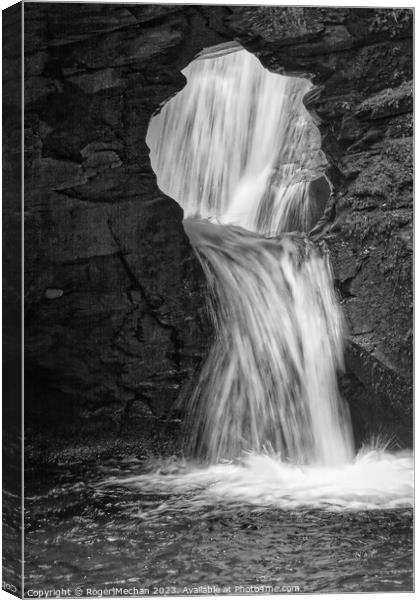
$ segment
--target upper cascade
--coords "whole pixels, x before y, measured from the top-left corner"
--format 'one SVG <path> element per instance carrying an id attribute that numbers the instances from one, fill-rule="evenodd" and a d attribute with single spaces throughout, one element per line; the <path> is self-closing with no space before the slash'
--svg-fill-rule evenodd
<path id="1" fill-rule="evenodd" d="M 325 156 L 320 148 L 320 134 L 302 103 L 303 96 L 313 87 L 308 80 L 283 76 L 267 71 L 255 56 L 245 50 L 223 46 L 205 51 L 183 70 L 189 84 L 172 99 L 164 105 L 160 113 L 151 120 L 147 137 L 153 170 L 159 174 L 159 187 L 183 206 L 185 218 L 209 219 L 222 224 L 237 225 L 258 233 L 275 235 L 283 231 L 308 231 L 323 211 L 317 199 L 316 184 L 323 175 L 326 164 Z"/>

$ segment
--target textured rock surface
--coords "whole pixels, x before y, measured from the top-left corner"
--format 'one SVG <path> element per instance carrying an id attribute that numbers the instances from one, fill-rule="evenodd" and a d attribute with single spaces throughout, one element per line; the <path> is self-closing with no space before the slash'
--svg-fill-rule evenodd
<path id="1" fill-rule="evenodd" d="M 412 11 L 406 10 L 234 7 L 229 23 L 246 47 L 256 53 L 267 67 L 275 71 L 309 75 L 317 87 L 306 96 L 305 104 L 316 119 L 322 135 L 324 149 L 331 165 L 327 172 L 335 188 L 328 219 L 317 236 L 328 242 L 340 293 L 348 321 L 350 340 L 347 355 L 348 374 L 343 380 L 343 391 L 351 404 L 357 437 L 362 440 L 374 432 L 395 433 L 402 443 L 410 443 L 412 415 L 412 208 L 413 198 L 412 175 L 412 26 Z"/>
<path id="2" fill-rule="evenodd" d="M 199 32 L 205 17 L 184 7 L 100 5 L 26 4 L 25 13 L 25 169 L 26 386 L 28 423 L 63 422 L 87 430 L 97 427 L 118 431 L 129 410 L 143 418 L 165 418 L 200 362 L 208 342 L 203 276 L 183 231 L 181 207 L 160 192 L 150 166 L 145 138 L 149 119 L 160 103 L 177 92 L 186 83 L 180 71 L 203 46 L 220 42 L 218 34 Z"/>
<path id="3" fill-rule="evenodd" d="M 263 64 L 275 72 L 310 76 L 317 86 L 304 101 L 317 120 L 330 164 L 329 175 L 335 189 L 327 222 L 319 234 L 328 242 L 350 329 L 349 372 L 342 386 L 356 413 L 365 410 L 372 422 L 390 423 L 398 417 L 405 442 L 411 421 L 412 251 L 412 12 L 407 10 L 157 5 L 63 4 L 25 4 L 25 125 L 27 390 L 35 414 L 69 412 L 69 420 L 85 415 L 90 424 L 109 416 L 111 422 L 134 402 L 157 415 L 164 414 L 186 390 L 206 348 L 209 333 L 205 318 L 203 277 L 184 234 L 181 209 L 159 191 L 150 166 L 145 138 L 149 119 L 160 103 L 174 95 L 185 83 L 180 71 L 202 47 L 234 39 L 259 56 Z M 360 438 L 369 433 L 369 427 L 359 415 Z"/>
<path id="4" fill-rule="evenodd" d="M 15 4 L 2 12 L 2 54 L 3 60 L 2 87 L 2 125 L 3 129 L 2 148 L 2 203 L 3 231 L 2 246 L 3 252 L 2 265 L 3 269 L 2 278 L 3 291 L 2 306 L 3 311 L 2 328 L 2 450 L 2 508 L 3 515 L 2 522 L 3 554 L 2 563 L 4 581 L 8 582 L 8 588 L 21 597 L 22 547 L 22 512 L 21 508 L 22 488 L 22 440 L 21 423 L 22 417 L 21 404 L 22 398 L 21 357 L 22 353 L 21 308 L 21 282 L 22 278 L 21 255 L 21 203 L 22 193 L 21 174 L 23 149 L 20 128 L 22 106 L 19 82 L 22 74 L 21 62 L 15 60 L 19 57 L 22 42 L 21 13 L 21 6 Z"/>

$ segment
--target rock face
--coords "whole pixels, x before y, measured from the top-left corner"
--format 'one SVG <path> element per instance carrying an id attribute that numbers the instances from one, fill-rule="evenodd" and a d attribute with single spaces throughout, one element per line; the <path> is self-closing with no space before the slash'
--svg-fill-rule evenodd
<path id="1" fill-rule="evenodd" d="M 360 439 L 397 418 L 401 424 L 399 435 L 406 441 L 411 422 L 412 250 L 412 12 L 403 10 L 213 6 L 30 3 L 25 5 L 25 232 L 27 411 L 35 421 L 48 419 L 47 415 L 95 421 L 102 427 L 104 414 L 112 423 L 132 409 L 164 417 L 185 394 L 206 351 L 210 334 L 206 318 L 204 278 L 183 231 L 181 208 L 158 189 L 145 140 L 149 119 L 157 108 L 186 84 L 180 72 L 203 47 L 234 39 L 258 56 L 264 65 L 275 72 L 310 76 L 317 87 L 304 100 L 320 127 L 334 191 L 325 224 L 316 234 L 328 243 L 349 324 L 348 375 L 342 380 Z M 11 56 L 6 66 L 12 80 L 18 57 Z"/>
<path id="2" fill-rule="evenodd" d="M 186 84 L 180 71 L 201 48 L 221 41 L 216 33 L 204 31 L 197 41 L 205 17 L 184 7 L 100 5 L 62 5 L 25 4 L 25 180 L 26 384 L 28 421 L 82 421 L 78 426 L 118 427 L 129 410 L 163 419 L 190 380 L 206 349 L 210 333 L 206 319 L 204 278 L 182 228 L 182 208 L 158 190 L 145 140 L 149 119 L 160 104 Z"/>
<path id="3" fill-rule="evenodd" d="M 337 284 L 348 321 L 350 341 L 347 354 L 347 376 L 342 380 L 343 391 L 350 402 L 357 436 L 360 440 L 375 432 L 395 433 L 402 443 L 409 443 L 412 414 L 412 143 L 412 12 L 408 10 L 285 8 L 242 8 L 235 9 L 230 22 L 237 35 L 243 36 L 244 45 L 258 54 L 265 65 L 274 70 L 309 74 L 317 87 L 306 96 L 305 105 L 317 120 L 323 138 L 323 147 L 330 164 L 328 174 L 335 188 L 324 226 L 316 237 L 324 239 L 330 248 Z"/>

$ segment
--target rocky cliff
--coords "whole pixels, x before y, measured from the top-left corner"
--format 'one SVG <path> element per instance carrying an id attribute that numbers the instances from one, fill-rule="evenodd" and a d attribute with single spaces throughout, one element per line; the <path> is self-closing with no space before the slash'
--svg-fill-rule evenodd
<path id="1" fill-rule="evenodd" d="M 413 197 L 412 176 L 412 107 L 413 97 L 412 74 L 412 12 L 408 10 L 295 8 L 235 8 L 229 20 L 231 26 L 247 47 L 258 55 L 267 67 L 278 72 L 307 74 L 316 86 L 306 97 L 305 104 L 320 127 L 323 141 L 322 145 L 330 164 L 328 174 L 334 186 L 334 193 L 328 210 L 314 237 L 326 241 L 331 253 L 337 284 L 349 325 L 349 342 L 347 354 L 347 376 L 342 379 L 343 392 L 350 402 L 357 438 L 362 439 L 373 433 L 394 433 L 403 444 L 409 442 L 412 408 L 412 208 Z"/>
<path id="2" fill-rule="evenodd" d="M 412 247 L 412 14 L 409 10 L 345 9 L 217 6 L 25 3 L 25 289 L 27 410 L 33 422 L 64 420 L 86 431 L 108 425 L 113 432 L 124 425 L 124 415 L 131 414 L 162 421 L 188 390 L 212 335 L 206 319 L 204 278 L 182 228 L 182 209 L 158 189 L 145 140 L 149 119 L 161 104 L 186 84 L 180 71 L 203 47 L 234 39 L 256 54 L 267 68 L 276 72 L 310 77 L 316 86 L 304 100 L 320 128 L 334 191 L 326 216 L 314 234 L 328 243 L 349 324 L 348 374 L 342 382 L 360 438 L 399 419 L 398 435 L 407 443 L 411 421 Z M 14 78 L 17 56 L 10 56 L 6 66 L 10 81 Z"/>
<path id="3" fill-rule="evenodd" d="M 181 6 L 25 4 L 25 239 L 27 412 L 40 423 L 50 420 L 76 422 L 78 427 L 119 430 L 129 411 L 160 419 L 171 409 L 202 358 L 209 335 L 205 312 L 204 279 L 184 233 L 180 206 L 159 191 L 150 164 L 145 138 L 150 117 L 163 101 L 177 92 L 186 83 L 180 71 L 202 47 L 220 41 L 213 32 L 199 36 L 204 17 Z"/>

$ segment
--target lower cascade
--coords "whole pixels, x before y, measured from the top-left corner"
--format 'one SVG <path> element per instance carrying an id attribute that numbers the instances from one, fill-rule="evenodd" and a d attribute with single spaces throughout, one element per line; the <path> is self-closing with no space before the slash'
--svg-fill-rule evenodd
<path id="1" fill-rule="evenodd" d="M 410 453 L 392 455 L 379 447 L 366 447 L 355 457 L 349 411 L 338 390 L 337 372 L 345 367 L 343 355 L 345 326 L 336 295 L 327 251 L 306 236 L 321 215 L 331 189 L 323 173 L 326 165 L 317 128 L 301 101 L 312 85 L 307 81 L 268 73 L 255 57 L 239 47 L 226 49 L 222 45 L 200 55 L 184 72 L 189 84 L 151 120 L 147 141 L 160 188 L 184 208 L 184 227 L 206 276 L 210 295 L 209 308 L 214 328 L 214 340 L 187 406 L 187 454 L 193 462 L 156 463 L 150 473 L 124 483 L 156 491 L 209 490 L 195 495 L 195 502 L 206 502 L 210 498 L 292 506 L 310 505 L 352 508 L 398 507 L 412 504 L 412 462 Z M 386 471 L 394 475 L 393 483 L 387 482 Z M 245 491 L 246 486 L 255 484 L 259 490 Z"/>
<path id="2" fill-rule="evenodd" d="M 244 450 L 260 451 L 267 447 L 282 457 L 300 463 L 316 462 L 330 464 L 348 461 L 353 454 L 349 418 L 337 390 L 336 369 L 343 366 L 343 331 L 341 314 L 335 297 L 327 258 L 302 235 L 290 234 L 268 239 L 235 226 L 221 226 L 205 222 L 185 221 L 185 227 L 203 266 L 212 294 L 211 312 L 216 333 L 214 342 L 201 373 L 198 385 L 191 398 L 188 413 L 193 453 L 214 462 L 222 458 L 235 458 Z"/>

